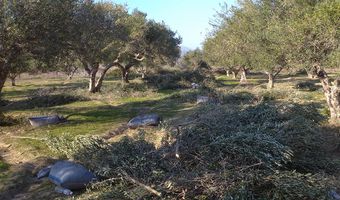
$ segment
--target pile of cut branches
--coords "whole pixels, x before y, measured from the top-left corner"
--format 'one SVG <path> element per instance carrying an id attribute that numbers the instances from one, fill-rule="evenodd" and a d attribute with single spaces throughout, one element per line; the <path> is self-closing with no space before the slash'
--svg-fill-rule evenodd
<path id="1" fill-rule="evenodd" d="M 321 126 L 318 122 L 322 120 L 321 116 L 315 115 L 315 105 L 279 104 L 260 103 L 256 105 L 239 106 L 219 105 L 209 105 L 203 106 L 190 116 L 190 123 L 165 129 L 169 133 L 163 140 L 163 145 L 157 149 L 150 143 L 142 139 L 127 137 L 115 143 L 109 143 L 99 138 L 84 136 L 75 139 L 57 138 L 50 140 L 49 146 L 58 153 L 85 165 L 99 176 L 102 181 L 89 186 L 88 191 L 77 198 L 82 199 L 207 199 L 330 199 L 329 192 L 339 186 L 339 182 L 332 176 L 332 172 L 336 169 L 332 162 L 326 159 L 322 148 L 324 141 L 322 136 L 319 132 Z"/>

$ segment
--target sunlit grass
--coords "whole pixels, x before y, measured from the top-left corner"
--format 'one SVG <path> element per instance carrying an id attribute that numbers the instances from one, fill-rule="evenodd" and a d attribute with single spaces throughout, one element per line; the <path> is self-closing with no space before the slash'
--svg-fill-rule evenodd
<path id="1" fill-rule="evenodd" d="M 106 93 L 94 95 L 87 93 L 86 89 L 82 90 L 78 89 L 77 93 L 95 99 L 83 101 L 78 101 L 62 105 L 43 108 L 21 109 L 7 110 L 5 115 L 24 118 L 24 123 L 13 127 L 5 128 L 5 132 L 22 137 L 26 137 L 29 139 L 7 137 L 6 142 L 12 143 L 17 150 L 26 152 L 32 156 L 46 155 L 51 154 L 46 145 L 44 140 L 53 137 L 58 137 L 62 135 L 66 135 L 72 137 L 79 135 L 103 135 L 123 124 L 136 115 L 146 113 L 157 113 L 165 119 L 170 118 L 181 113 L 189 112 L 192 107 L 191 103 L 178 102 L 176 98 L 169 98 L 180 92 L 176 90 L 168 90 L 149 92 L 147 96 L 127 97 L 116 97 L 109 101 L 105 96 Z M 14 87 L 6 85 L 4 92 L 4 98 L 13 101 L 17 101 L 26 99 L 32 95 L 32 92 L 42 88 L 46 89 L 51 88 L 61 89 L 66 87 L 63 79 L 52 79 L 45 80 L 37 78 L 17 82 L 21 86 Z M 38 128 L 32 128 L 29 124 L 27 118 L 33 116 L 48 115 L 55 114 L 66 116 L 71 115 L 67 123 Z M 84 84 L 86 80 L 77 79 L 67 82 L 67 86 L 71 87 L 75 85 Z M 148 139 L 157 140 L 157 138 L 153 138 L 149 135 Z M 107 81 L 104 86 L 110 87 Z"/>

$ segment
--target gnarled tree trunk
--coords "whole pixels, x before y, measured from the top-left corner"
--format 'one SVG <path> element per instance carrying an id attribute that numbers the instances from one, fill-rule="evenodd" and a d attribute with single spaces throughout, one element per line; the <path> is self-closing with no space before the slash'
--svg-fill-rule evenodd
<path id="1" fill-rule="evenodd" d="M 11 82 L 11 86 L 16 86 L 16 79 L 19 74 L 15 73 L 9 73 L 8 77 L 10 78 Z"/>
<path id="2" fill-rule="evenodd" d="M 98 72 L 99 68 L 99 64 L 96 64 L 92 69 L 90 72 L 90 79 L 89 88 L 89 92 L 93 93 L 100 92 L 102 87 L 103 81 L 108 70 L 113 66 L 112 64 L 105 66 L 105 67 L 101 73 L 98 79 L 96 80 L 97 77 L 96 76 Z"/>
<path id="3" fill-rule="evenodd" d="M 129 70 L 128 70 L 124 68 L 122 70 L 122 81 L 125 83 L 129 83 Z"/>
<path id="4" fill-rule="evenodd" d="M 237 78 L 238 71 L 237 70 L 233 70 L 231 71 L 232 73 L 232 78 L 235 79 Z"/>
<path id="5" fill-rule="evenodd" d="M 0 93 L 1 93 L 5 83 L 8 75 L 9 73 L 4 66 L 0 66 Z"/>
<path id="6" fill-rule="evenodd" d="M 327 104 L 329 108 L 330 114 L 330 122 L 333 123 L 340 124 L 340 79 L 335 80 L 332 84 L 331 84 L 327 74 L 323 69 L 319 70 L 317 74 L 323 88 L 323 91 L 326 98 Z"/>
<path id="7" fill-rule="evenodd" d="M 11 81 L 11 86 L 16 86 L 16 77 L 10 77 Z"/>
<path id="8" fill-rule="evenodd" d="M 68 79 L 71 80 L 72 80 L 73 77 L 76 72 L 77 72 L 78 68 L 79 67 L 75 67 L 73 70 L 72 69 L 68 75 Z"/>
<path id="9" fill-rule="evenodd" d="M 246 72 L 246 71 L 245 67 L 241 67 L 240 69 L 241 73 L 240 84 L 244 84 L 247 83 Z"/>
<path id="10" fill-rule="evenodd" d="M 111 67 L 112 66 L 109 66 L 107 67 L 102 71 L 100 76 L 96 83 L 95 88 L 96 92 L 100 92 L 101 90 L 101 86 L 102 88 L 103 81 L 107 72 Z"/>
<path id="11" fill-rule="evenodd" d="M 271 89 L 274 88 L 274 75 L 271 73 L 270 72 L 266 72 L 266 73 L 268 76 L 268 78 L 267 89 Z"/>
<path id="12" fill-rule="evenodd" d="M 315 66 L 314 65 L 311 69 L 305 68 L 305 70 L 307 74 L 308 78 L 313 79 L 318 78 L 317 73 L 317 67 Z"/>
<path id="13" fill-rule="evenodd" d="M 98 71 L 99 65 L 100 64 L 95 64 L 97 65 L 94 65 L 92 69 L 90 71 L 89 88 L 89 92 L 94 93 L 98 92 L 98 89 L 96 87 L 96 76 Z"/>

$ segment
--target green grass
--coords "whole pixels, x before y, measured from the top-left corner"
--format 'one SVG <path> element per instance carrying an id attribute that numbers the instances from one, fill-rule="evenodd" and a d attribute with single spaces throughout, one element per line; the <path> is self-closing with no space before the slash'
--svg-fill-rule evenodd
<path id="1" fill-rule="evenodd" d="M 218 81 L 224 84 L 224 85 L 235 86 L 239 84 L 239 80 L 235 79 L 233 79 L 230 75 L 229 77 L 225 75 L 219 75 L 221 76 L 217 76 L 216 79 Z"/>
<path id="2" fill-rule="evenodd" d="M 235 79 L 232 78 L 232 76 L 229 76 L 229 77 L 225 75 L 220 75 L 216 77 L 217 81 L 221 82 L 224 86 L 236 86 L 240 84 L 239 78 Z M 263 78 L 265 77 L 249 76 L 247 78 L 247 83 L 250 84 L 260 84 L 265 82 L 267 81 Z"/>
<path id="3" fill-rule="evenodd" d="M 5 128 L 5 132 L 12 132 L 16 135 L 27 137 L 38 138 L 36 139 L 3 138 L 6 142 L 11 143 L 19 150 L 26 152 L 34 157 L 41 155 L 48 155 L 50 153 L 45 144 L 44 139 L 51 137 L 57 137 L 63 135 L 74 137 L 78 135 L 104 135 L 109 131 L 113 130 L 133 117 L 139 114 L 146 112 L 159 113 L 165 120 L 181 113 L 187 112 L 191 109 L 193 105 L 189 103 L 178 101 L 178 99 L 172 97 L 180 92 L 176 90 L 165 90 L 157 92 L 149 92 L 147 96 L 127 97 L 116 97 L 112 99 L 107 99 L 106 93 L 91 95 L 84 89 L 78 89 L 78 93 L 80 92 L 84 97 L 94 98 L 93 100 L 79 101 L 67 104 L 43 108 L 38 107 L 25 109 L 20 108 L 16 108 L 6 111 L 6 115 L 24 118 L 24 124 Z M 24 100 L 31 96 L 34 91 L 42 88 L 46 89 L 51 88 L 59 92 L 70 87 L 74 87 L 78 85 L 84 85 L 86 80 L 78 79 L 68 82 L 66 87 L 63 79 L 55 79 L 47 80 L 32 78 L 34 79 L 19 81 L 18 87 L 14 87 L 6 85 L 4 92 L 4 98 L 11 101 L 19 101 Z M 47 115 L 50 114 L 57 114 L 65 116 L 73 114 L 67 123 L 38 128 L 32 128 L 29 124 L 27 118 L 31 116 Z M 110 87 L 107 81 L 103 89 Z"/>
<path id="4" fill-rule="evenodd" d="M 2 172 L 8 170 L 10 165 L 1 160 L 0 161 L 0 172 Z"/>
<path id="5" fill-rule="evenodd" d="M 10 165 L 2 160 L 0 160 L 0 183 L 4 181 L 8 178 L 8 173 L 7 173 L 10 167 Z"/>

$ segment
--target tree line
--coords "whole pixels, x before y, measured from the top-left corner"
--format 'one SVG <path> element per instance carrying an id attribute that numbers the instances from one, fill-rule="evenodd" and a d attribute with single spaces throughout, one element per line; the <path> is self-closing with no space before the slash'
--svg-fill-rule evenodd
<path id="1" fill-rule="evenodd" d="M 264 72 L 268 77 L 268 83 L 267 88 L 273 88 L 275 80 L 280 72 L 285 69 L 304 69 L 310 74 L 314 74 L 321 82 L 330 112 L 331 119 L 336 122 L 340 122 L 340 79 L 332 81 L 327 74 L 325 68 L 340 68 L 340 1 L 334 0 L 240 0 L 238 6 L 229 8 L 225 5 L 212 23 L 214 29 L 211 34 L 205 41 L 203 45 L 203 51 L 204 57 L 212 66 L 220 66 L 235 73 L 241 72 L 241 81 L 246 81 L 246 71 L 250 69 Z"/>
<path id="2" fill-rule="evenodd" d="M 85 70 L 89 77 L 89 91 L 93 93 L 100 91 L 103 81 L 108 70 L 113 67 L 120 69 L 123 82 L 129 82 L 129 74 L 132 67 L 139 66 L 148 66 L 164 64 L 174 64 L 180 55 L 180 48 L 181 38 L 163 23 L 159 23 L 148 19 L 146 13 L 136 10 L 129 12 L 126 6 L 107 2 L 96 2 L 89 0 L 46 0 L 42 1 L 36 0 L 2 0 L 0 4 L 0 93 L 7 78 L 26 71 L 38 71 L 63 69 L 71 72 L 79 66 Z"/>

